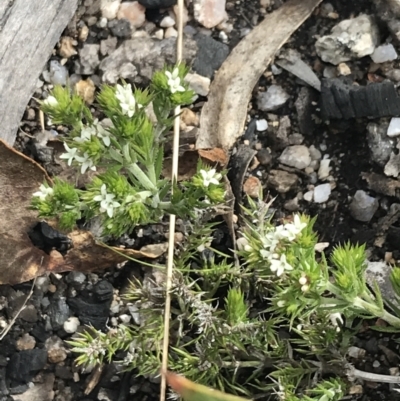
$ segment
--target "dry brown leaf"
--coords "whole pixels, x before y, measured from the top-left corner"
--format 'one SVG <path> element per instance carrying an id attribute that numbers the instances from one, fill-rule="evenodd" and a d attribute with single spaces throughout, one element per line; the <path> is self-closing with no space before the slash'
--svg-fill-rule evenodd
<path id="1" fill-rule="evenodd" d="M 237 45 L 219 69 L 211 86 L 208 101 L 202 109 L 200 120 L 200 131 L 195 147 L 199 149 L 220 147 L 224 149 L 230 149 L 243 132 L 247 114 L 247 108 L 253 89 L 262 74 L 271 62 L 277 52 L 297 29 L 309 16 L 322 0 L 289 0 L 278 9 L 270 14 Z"/>
<path id="2" fill-rule="evenodd" d="M 72 240 L 73 246 L 63 257 L 57 250 L 50 253 L 50 261 L 46 267 L 47 271 L 58 272 L 72 271 L 87 272 L 103 271 L 106 269 L 114 266 L 119 263 L 126 261 L 128 257 L 139 259 L 149 258 L 150 259 L 155 259 L 165 253 L 167 249 L 166 243 L 149 245 L 145 246 L 140 250 L 136 250 L 105 246 L 98 242 L 89 231 L 76 230 L 67 235 Z"/>
<path id="3" fill-rule="evenodd" d="M 32 195 L 45 180 L 51 181 L 43 168 L 34 161 L 8 146 L 4 141 L 0 140 L 0 197 L 2 204 L 0 211 L 0 284 L 15 284 L 28 281 L 47 272 L 79 271 L 84 272 L 101 271 L 127 260 L 125 255 L 139 259 L 145 258 L 154 259 L 165 253 L 167 248 L 166 243 L 145 246 L 140 250 L 123 249 L 106 247 L 97 242 L 90 232 L 77 230 L 67 235 L 72 241 L 73 247 L 64 256 L 54 250 L 49 255 L 34 246 L 27 233 L 38 221 L 37 212 L 29 209 Z"/>
<path id="4" fill-rule="evenodd" d="M 215 148 L 213 149 L 199 149 L 198 152 L 199 154 L 205 162 L 217 163 L 223 167 L 227 164 L 228 160 L 228 156 L 226 152 L 223 149 L 219 148 Z"/>
<path id="5" fill-rule="evenodd" d="M 44 271 L 48 256 L 44 252 L 33 246 L 27 232 L 37 221 L 37 212 L 29 209 L 31 202 L 32 195 L 46 179 L 51 181 L 44 169 L 34 161 L 8 146 L 4 141 L 0 140 L 0 197 L 1 201 L 0 214 L 0 284 L 14 284 L 25 281 L 35 277 L 36 273 Z"/>

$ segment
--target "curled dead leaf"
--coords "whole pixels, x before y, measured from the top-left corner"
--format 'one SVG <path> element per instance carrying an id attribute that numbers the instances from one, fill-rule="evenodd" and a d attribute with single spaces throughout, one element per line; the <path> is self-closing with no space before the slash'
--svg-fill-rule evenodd
<path id="1" fill-rule="evenodd" d="M 203 108 L 200 117 L 200 130 L 195 147 L 200 149 L 220 147 L 227 150 L 231 148 L 243 131 L 247 114 L 247 107 L 254 87 L 261 76 L 270 63 L 277 52 L 297 29 L 310 15 L 322 0 L 289 0 L 278 9 L 265 17 L 263 21 L 247 35 L 243 39 L 234 49 L 222 65 L 211 85 L 208 101 Z"/>

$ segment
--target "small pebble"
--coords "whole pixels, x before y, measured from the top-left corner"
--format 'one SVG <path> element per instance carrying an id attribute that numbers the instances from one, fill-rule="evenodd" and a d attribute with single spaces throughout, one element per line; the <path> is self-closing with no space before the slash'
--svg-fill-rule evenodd
<path id="1" fill-rule="evenodd" d="M 370 196 L 363 190 L 358 190 L 355 194 L 352 201 L 349 206 L 350 212 L 353 218 L 359 221 L 365 222 L 369 222 L 372 218 L 377 210 L 379 206 L 378 200 Z"/>
<path id="2" fill-rule="evenodd" d="M 256 177 L 253 176 L 248 178 L 245 182 L 243 186 L 243 191 L 248 195 L 253 198 L 258 198 L 260 194 L 261 184 L 260 180 Z"/>
<path id="3" fill-rule="evenodd" d="M 70 317 L 64 322 L 63 327 L 64 331 L 67 333 L 71 334 L 76 332 L 80 324 L 80 322 L 78 318 L 76 317 Z"/>
<path id="4" fill-rule="evenodd" d="M 317 203 L 322 203 L 327 202 L 331 193 L 331 186 L 328 182 L 327 184 L 323 184 L 319 185 L 314 188 L 314 202 Z"/>
<path id="5" fill-rule="evenodd" d="M 314 191 L 312 190 L 307 192 L 303 195 L 303 199 L 308 202 L 312 202 L 314 193 Z"/>
<path id="6" fill-rule="evenodd" d="M 387 136 L 390 137 L 395 137 L 400 135 L 400 118 L 397 118 L 395 117 L 391 119 L 387 132 Z"/>
<path id="7" fill-rule="evenodd" d="M 102 16 L 103 17 L 109 20 L 115 19 L 117 16 L 118 10 L 120 6 L 121 1 L 120 0 L 112 1 L 107 1 L 102 0 L 101 10 Z"/>
<path id="8" fill-rule="evenodd" d="M 284 150 L 279 158 L 280 162 L 288 166 L 296 168 L 301 170 L 307 167 L 311 163 L 311 159 L 310 154 L 308 147 L 301 145 L 292 145 L 294 146 L 289 146 Z"/>
<path id="9" fill-rule="evenodd" d="M 371 56 L 372 60 L 376 63 L 384 63 L 384 62 L 396 60 L 398 56 L 396 51 L 393 45 L 391 44 L 383 44 L 385 45 L 378 46 L 374 51 Z"/>
<path id="10" fill-rule="evenodd" d="M 160 29 L 156 31 L 155 30 L 154 35 L 157 39 L 162 40 L 164 37 L 164 30 L 162 29 Z"/>
<path id="11" fill-rule="evenodd" d="M 349 66 L 345 63 L 340 63 L 337 67 L 338 75 L 346 76 L 351 74 L 351 70 Z"/>
<path id="12" fill-rule="evenodd" d="M 165 30 L 165 32 L 164 36 L 167 40 L 167 38 L 176 37 L 178 36 L 178 33 L 176 29 L 172 27 L 170 27 Z"/>
<path id="13" fill-rule="evenodd" d="M 320 166 L 318 172 L 318 178 L 321 180 L 326 179 L 329 175 L 331 168 L 329 167 L 330 161 L 330 159 L 323 159 L 322 161 L 321 159 Z"/>
<path id="14" fill-rule="evenodd" d="M 196 74 L 188 73 L 185 78 L 185 80 L 189 85 L 190 88 L 197 94 L 201 96 L 207 96 L 209 92 L 210 86 L 210 82 L 211 82 L 210 78 L 201 76 L 202 75 Z"/>
<path id="15" fill-rule="evenodd" d="M 17 340 L 16 345 L 17 350 L 21 351 L 26 350 L 30 350 L 35 348 L 36 342 L 35 338 L 31 336 L 27 333 L 25 333 L 22 337 Z"/>
<path id="16" fill-rule="evenodd" d="M 271 111 L 276 110 L 283 106 L 288 100 L 290 96 L 287 93 L 281 86 L 275 85 L 271 85 L 266 92 L 259 92 L 257 99 L 257 105 L 260 110 L 265 111 Z"/>
<path id="17" fill-rule="evenodd" d="M 261 165 L 266 166 L 270 165 L 272 158 L 270 151 L 267 149 L 260 149 L 257 153 L 257 158 L 259 161 Z"/>
<path id="18" fill-rule="evenodd" d="M 175 25 L 175 21 L 171 16 L 167 16 L 163 18 L 160 23 L 160 27 L 165 28 L 173 27 Z"/>
<path id="19" fill-rule="evenodd" d="M 126 314 L 123 314 L 119 316 L 120 321 L 125 324 L 129 323 L 132 317 Z"/>
<path id="20" fill-rule="evenodd" d="M 377 368 L 381 365 L 379 361 L 377 360 L 375 360 L 372 365 L 374 368 Z"/>
<path id="21" fill-rule="evenodd" d="M 132 2 L 125 2 L 120 5 L 117 15 L 117 18 L 120 20 L 124 19 L 130 22 L 133 27 L 137 28 L 141 27 L 144 23 L 146 19 L 145 14 L 145 7 L 138 3 L 138 1 L 134 1 Z"/>
<path id="22" fill-rule="evenodd" d="M 263 131 L 267 130 L 268 126 L 268 124 L 267 120 L 263 119 L 256 121 L 256 127 L 257 131 Z"/>

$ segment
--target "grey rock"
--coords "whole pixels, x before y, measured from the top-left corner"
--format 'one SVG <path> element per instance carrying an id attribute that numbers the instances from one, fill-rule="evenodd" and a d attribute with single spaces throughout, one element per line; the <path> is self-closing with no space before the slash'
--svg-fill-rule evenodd
<path id="1" fill-rule="evenodd" d="M 277 131 L 276 136 L 280 143 L 281 147 L 286 147 L 289 143 L 288 137 L 291 131 L 291 121 L 288 115 L 282 117 L 279 121 L 279 126 Z"/>
<path id="2" fill-rule="evenodd" d="M 102 74 L 102 81 L 109 84 L 115 84 L 121 78 L 128 79 L 127 75 L 129 75 L 129 79 L 138 84 L 148 83 L 155 71 L 163 68 L 165 64 L 174 64 L 176 60 L 176 49 L 175 51 L 176 42 L 175 38 L 169 38 L 161 41 L 150 38 L 135 38 L 126 41 L 101 62 L 100 66 L 100 70 Z M 184 52 L 183 57 L 186 64 L 190 65 L 195 57 L 197 47 L 194 39 L 184 38 Z"/>
<path id="3" fill-rule="evenodd" d="M 60 85 L 65 86 L 67 83 L 68 75 L 68 71 L 66 67 L 62 65 L 56 60 L 51 60 L 50 63 L 49 73 L 50 75 L 50 82 L 54 85 Z"/>
<path id="4" fill-rule="evenodd" d="M 367 260 L 367 268 L 365 272 L 367 283 L 372 287 L 377 284 L 385 298 L 395 304 L 398 304 L 398 298 L 392 286 L 390 279 L 390 275 L 393 268 L 389 265 L 383 261 L 373 262 Z"/>
<path id="5" fill-rule="evenodd" d="M 111 36 L 106 39 L 102 40 L 100 43 L 100 53 L 104 56 L 105 56 L 112 53 L 116 48 L 117 46 L 117 38 L 115 37 L 111 37 Z"/>
<path id="6" fill-rule="evenodd" d="M 331 187 L 329 183 L 325 184 L 321 184 L 315 187 L 314 190 L 313 195 L 313 199 L 315 203 L 322 203 L 327 202 L 331 193 Z"/>
<path id="7" fill-rule="evenodd" d="M 208 96 L 211 81 L 210 78 L 202 76 L 198 74 L 194 74 L 188 73 L 185 78 L 185 80 L 189 85 L 190 88 L 197 94 L 203 96 Z"/>
<path id="8" fill-rule="evenodd" d="M 29 382 L 45 365 L 47 361 L 47 351 L 44 349 L 34 349 L 22 351 L 15 353 L 11 356 L 9 364 L 7 366 L 7 376 L 15 382 L 24 384 Z"/>
<path id="9" fill-rule="evenodd" d="M 79 285 L 83 284 L 86 280 L 86 275 L 80 272 L 74 271 L 72 272 L 70 272 L 66 277 L 66 282 L 70 284 L 75 285 L 73 284 Z"/>
<path id="10" fill-rule="evenodd" d="M 371 153 L 371 157 L 373 161 L 382 167 L 387 163 L 394 148 L 394 141 L 392 140 L 386 135 L 388 127 L 388 123 L 383 123 L 379 124 L 375 123 L 369 123 L 367 126 L 367 142 Z"/>
<path id="11" fill-rule="evenodd" d="M 377 210 L 379 206 L 378 200 L 370 196 L 363 190 L 358 190 L 355 194 L 349 207 L 351 215 L 355 219 L 359 221 L 366 222 L 370 221 Z"/>
<path id="12" fill-rule="evenodd" d="M 268 179 L 268 186 L 271 187 L 280 193 L 285 193 L 293 189 L 298 182 L 298 178 L 297 175 L 287 172 L 283 170 L 271 170 Z"/>
<path id="13" fill-rule="evenodd" d="M 386 77 L 393 81 L 398 82 L 400 82 L 400 69 L 391 69 L 385 73 Z"/>
<path id="14" fill-rule="evenodd" d="M 42 162 L 46 164 L 51 162 L 53 161 L 54 153 L 54 149 L 46 146 L 44 146 L 37 142 L 32 143 L 32 154 L 35 159 Z"/>
<path id="15" fill-rule="evenodd" d="M 193 70 L 199 74 L 206 77 L 212 78 L 216 70 L 218 70 L 229 54 L 229 48 L 227 45 L 217 41 L 210 37 L 202 34 L 198 34 L 193 38 L 197 41 L 198 51 L 196 57 L 193 64 Z"/>
<path id="16" fill-rule="evenodd" d="M 399 176 L 400 172 L 400 154 L 396 154 L 392 152 L 389 160 L 386 164 L 384 168 L 384 174 L 388 176 L 391 176 L 396 178 Z"/>
<path id="17" fill-rule="evenodd" d="M 279 158 L 279 160 L 282 164 L 299 169 L 303 169 L 307 167 L 311 163 L 311 159 L 310 154 L 308 147 L 301 145 L 292 145 L 294 146 L 289 146 L 284 150 Z"/>
<path id="18" fill-rule="evenodd" d="M 371 57 L 375 64 L 376 63 L 383 63 L 397 59 L 398 56 L 396 51 L 394 47 L 391 43 L 389 43 L 377 47 L 372 54 Z"/>
<path id="19" fill-rule="evenodd" d="M 280 59 L 275 61 L 277 65 L 293 74 L 302 81 L 306 83 L 319 91 L 321 90 L 321 82 L 310 66 L 305 63 L 301 58 L 299 53 L 296 50 L 290 49 L 280 54 Z"/>
<path id="20" fill-rule="evenodd" d="M 132 28 L 131 24 L 128 20 L 122 19 L 118 20 L 113 20 L 108 23 L 108 27 L 111 31 L 114 36 L 118 38 L 130 38 L 132 33 Z"/>
<path id="21" fill-rule="evenodd" d="M 76 62 L 75 71 L 78 74 L 89 75 L 94 74 L 96 70 L 100 63 L 99 55 L 100 45 L 96 44 L 85 44 L 79 51 L 79 60 Z"/>
<path id="22" fill-rule="evenodd" d="M 30 387 L 22 394 L 13 397 L 14 401 L 52 401 L 54 398 L 54 393 L 53 389 L 55 378 L 54 373 L 46 373 L 41 376 L 40 383 L 35 383 L 35 385 Z"/>
<path id="23" fill-rule="evenodd" d="M 266 92 L 258 92 L 257 102 L 258 108 L 263 111 L 271 111 L 276 110 L 283 106 L 286 103 L 290 96 L 287 93 L 281 86 L 275 85 L 271 85 Z"/>
<path id="24" fill-rule="evenodd" d="M 167 8 L 177 3 L 177 0 L 138 0 L 139 3 L 145 7 L 150 9 L 159 8 Z"/>
<path id="25" fill-rule="evenodd" d="M 270 165 L 272 160 L 272 157 L 270 151 L 267 149 L 261 149 L 258 151 L 256 156 L 261 165 L 266 166 Z"/>
<path id="26" fill-rule="evenodd" d="M 53 300 L 47 312 L 47 313 L 50 318 L 50 320 L 53 330 L 57 330 L 61 328 L 66 320 L 68 319 L 69 315 L 69 308 L 64 297 L 62 297 L 59 299 Z"/>
<path id="27" fill-rule="evenodd" d="M 355 18 L 342 21 L 333 27 L 330 35 L 324 36 L 317 40 L 316 45 L 316 51 L 323 61 L 336 65 L 349 60 L 358 59 L 372 54 L 379 43 L 379 32 L 375 20 L 370 16 L 363 14 Z"/>
<path id="28" fill-rule="evenodd" d="M 298 122 L 299 129 L 302 134 L 310 135 L 314 132 L 316 124 L 315 119 L 311 118 L 315 108 L 312 103 L 317 101 L 318 96 L 316 91 L 310 88 L 306 87 L 302 87 L 295 102 L 296 113 Z"/>

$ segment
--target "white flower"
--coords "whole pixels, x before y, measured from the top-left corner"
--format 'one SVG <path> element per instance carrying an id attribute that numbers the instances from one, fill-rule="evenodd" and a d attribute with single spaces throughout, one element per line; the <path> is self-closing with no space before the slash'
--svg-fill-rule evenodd
<path id="1" fill-rule="evenodd" d="M 270 269 L 272 272 L 276 272 L 276 274 L 278 277 L 282 275 L 285 271 L 286 270 L 293 270 L 293 268 L 288 262 L 287 264 L 286 255 L 282 254 L 279 259 L 272 259 L 270 262 Z"/>
<path id="2" fill-rule="evenodd" d="M 82 143 L 90 140 L 90 139 L 92 135 L 96 135 L 96 129 L 92 126 L 88 126 L 84 128 L 82 128 L 80 135 L 80 137 L 76 137 L 73 139 L 77 142 Z"/>
<path id="3" fill-rule="evenodd" d="M 219 173 L 216 173 L 216 169 L 211 169 L 208 171 L 204 170 L 200 170 L 200 174 L 202 175 L 203 179 L 203 185 L 204 187 L 208 187 L 211 184 L 219 185 L 219 181 L 222 177 L 223 176 Z"/>
<path id="4" fill-rule="evenodd" d="M 77 153 L 77 148 L 69 148 L 69 146 L 65 143 L 64 142 L 64 147 L 67 152 L 60 155 L 60 158 L 63 159 L 68 159 L 67 163 L 69 167 L 70 166 L 71 166 L 73 160 L 78 158 Z"/>
<path id="5" fill-rule="evenodd" d="M 106 130 L 103 127 L 100 123 L 97 123 L 96 126 L 96 131 L 97 137 L 101 139 L 106 147 L 110 146 L 111 141 L 110 140 L 110 133 Z"/>
<path id="6" fill-rule="evenodd" d="M 54 191 L 53 192 L 53 188 L 49 187 L 47 187 L 43 184 L 40 185 L 40 190 L 34 193 L 33 196 L 41 198 L 39 199 L 43 201 L 44 201 L 47 196 L 48 195 L 52 195 Z"/>
<path id="7" fill-rule="evenodd" d="M 263 244 L 264 248 L 268 249 L 271 252 L 273 252 L 276 248 L 279 243 L 279 237 L 276 233 L 275 231 L 270 231 L 272 232 L 268 232 L 264 237 L 261 237 L 261 241 Z"/>
<path id="8" fill-rule="evenodd" d="M 300 217 L 296 214 L 294 217 L 293 223 L 288 223 L 284 226 L 289 235 L 289 237 L 295 239 L 298 234 L 307 226 L 307 224 L 301 221 Z"/>
<path id="9" fill-rule="evenodd" d="M 128 115 L 128 117 L 132 117 L 133 116 L 135 112 L 136 102 L 135 98 L 132 92 L 132 89 L 130 84 L 123 86 L 117 84 L 116 97 L 119 101 L 120 102 L 120 106 L 124 115 Z"/>
<path id="10" fill-rule="evenodd" d="M 165 72 L 166 77 L 167 75 L 168 80 L 168 84 L 170 88 L 171 93 L 180 92 L 184 92 L 185 88 L 181 85 L 181 80 L 179 77 L 179 69 L 175 68 L 172 73 L 168 71 Z"/>
<path id="11" fill-rule="evenodd" d="M 48 96 L 43 102 L 44 105 L 52 107 L 58 106 L 58 102 L 56 98 L 53 96 Z"/>
<path id="12" fill-rule="evenodd" d="M 339 323 L 342 324 L 344 323 L 341 313 L 337 312 L 336 313 L 332 313 L 329 315 L 329 319 L 330 319 L 333 326 L 338 327 Z"/>
<path id="13" fill-rule="evenodd" d="M 285 306 L 285 301 L 281 300 L 277 302 L 277 306 L 281 308 Z"/>
<path id="14" fill-rule="evenodd" d="M 307 284 L 308 280 L 307 281 L 307 277 L 303 276 L 302 275 L 299 279 L 299 283 L 300 285 L 304 285 Z"/>
<path id="15" fill-rule="evenodd" d="M 80 164 L 81 162 L 81 174 L 84 174 L 88 168 L 94 171 L 96 171 L 96 165 L 95 167 L 92 158 L 91 160 L 87 152 L 85 152 L 83 156 L 75 156 L 75 158 Z"/>
<path id="16" fill-rule="evenodd" d="M 114 196 L 116 195 L 107 193 L 107 189 L 105 184 L 102 184 L 100 191 L 101 193 L 100 195 L 96 195 L 93 199 L 95 201 L 100 202 L 100 212 L 105 213 L 103 212 L 107 212 L 107 213 L 110 218 L 113 216 L 114 209 L 120 206 L 120 203 L 112 200 L 116 197 Z"/>

